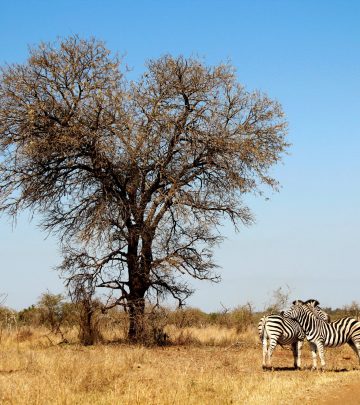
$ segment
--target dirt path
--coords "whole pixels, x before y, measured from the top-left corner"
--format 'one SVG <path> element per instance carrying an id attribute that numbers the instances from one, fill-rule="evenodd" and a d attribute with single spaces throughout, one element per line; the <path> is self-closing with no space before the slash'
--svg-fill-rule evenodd
<path id="1" fill-rule="evenodd" d="M 337 385 L 328 389 L 327 393 L 322 395 L 314 400 L 310 400 L 312 404 L 321 405 L 360 405 L 360 377 L 359 380 L 349 381 L 349 383 L 344 383 L 341 387 Z"/>

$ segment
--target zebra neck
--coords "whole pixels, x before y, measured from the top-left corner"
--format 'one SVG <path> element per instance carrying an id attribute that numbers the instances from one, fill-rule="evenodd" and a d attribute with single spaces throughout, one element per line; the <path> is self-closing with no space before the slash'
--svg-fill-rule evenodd
<path id="1" fill-rule="evenodd" d="M 303 313 L 305 314 L 301 314 L 298 321 L 300 325 L 303 329 L 306 334 L 311 332 L 313 328 L 312 329 L 313 324 L 317 322 L 316 318 L 311 316 L 306 316 L 307 314 Z"/>

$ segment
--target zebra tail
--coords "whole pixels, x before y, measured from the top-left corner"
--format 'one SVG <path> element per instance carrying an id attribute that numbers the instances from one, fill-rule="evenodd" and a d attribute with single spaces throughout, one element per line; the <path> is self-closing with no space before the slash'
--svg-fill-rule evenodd
<path id="1" fill-rule="evenodd" d="M 259 333 L 261 341 L 263 341 L 264 337 L 264 335 L 267 339 L 266 322 L 266 317 L 262 317 L 264 318 L 261 318 L 259 328 Z"/>

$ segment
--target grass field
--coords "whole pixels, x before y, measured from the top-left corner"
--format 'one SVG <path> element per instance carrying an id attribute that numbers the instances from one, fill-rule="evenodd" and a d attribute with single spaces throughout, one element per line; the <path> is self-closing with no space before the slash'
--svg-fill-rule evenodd
<path id="1" fill-rule="evenodd" d="M 293 364 L 291 351 L 278 347 L 273 357 L 274 371 L 263 372 L 261 368 L 261 347 L 255 327 L 240 335 L 235 330 L 209 327 L 178 330 L 174 328 L 168 330 L 169 337 L 178 343 L 161 348 L 157 347 L 149 348 L 110 343 L 84 348 L 75 343 L 58 344 L 53 336 L 46 336 L 44 330 L 25 329 L 2 333 L 0 348 L 0 404 L 282 404 L 313 403 L 327 395 L 330 389 L 334 390 L 352 382 L 360 377 L 360 371 L 353 370 L 357 365 L 355 354 L 347 347 L 326 350 L 328 372 L 313 372 L 309 370 L 311 359 L 309 349 L 305 345 L 303 359 L 304 371 L 294 371 L 289 369 Z"/>

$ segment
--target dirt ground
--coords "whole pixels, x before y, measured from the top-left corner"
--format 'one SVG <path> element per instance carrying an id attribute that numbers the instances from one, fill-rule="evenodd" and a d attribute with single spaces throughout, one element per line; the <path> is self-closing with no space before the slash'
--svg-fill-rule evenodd
<path id="1" fill-rule="evenodd" d="M 360 405 L 360 379 L 358 376 L 353 382 L 346 384 L 346 383 L 339 387 L 330 387 L 326 393 L 320 396 L 310 403 L 322 405 Z"/>
<path id="2" fill-rule="evenodd" d="M 291 364 L 291 356 L 289 351 L 278 348 L 273 358 L 273 363 L 278 364 L 271 373 L 284 375 L 284 379 L 291 379 L 293 374 L 297 376 L 303 373 L 304 381 L 304 386 L 302 395 L 297 394 L 298 398 L 290 400 L 285 399 L 280 405 L 289 405 L 360 405 L 360 367 L 355 356 L 347 345 L 333 349 L 328 348 L 326 352 L 327 360 L 327 369 L 325 372 L 319 371 L 310 371 L 311 363 L 310 353 L 307 347 L 304 354 L 305 363 L 302 371 L 294 371 L 289 367 L 283 366 L 286 364 Z M 330 382 L 326 382 L 315 390 L 311 388 L 311 381 L 308 385 L 308 375 L 311 374 L 316 378 L 323 379 L 330 376 Z M 258 405 L 264 405 L 260 400 Z M 255 370 L 247 370 L 251 373 Z M 286 398 L 286 391 L 284 393 Z"/>

